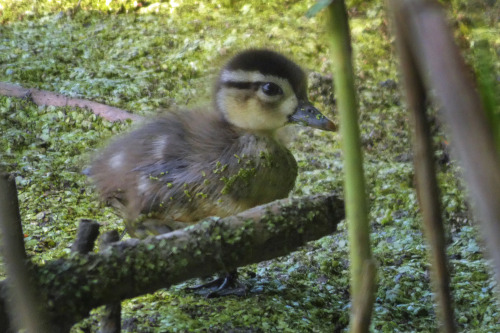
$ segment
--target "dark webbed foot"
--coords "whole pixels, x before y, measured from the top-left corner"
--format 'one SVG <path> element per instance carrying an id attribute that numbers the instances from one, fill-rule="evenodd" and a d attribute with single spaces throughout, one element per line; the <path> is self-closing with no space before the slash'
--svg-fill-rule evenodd
<path id="1" fill-rule="evenodd" d="M 237 271 L 232 271 L 234 272 L 224 273 L 219 277 L 207 283 L 188 288 L 188 289 L 196 291 L 197 294 L 202 295 L 208 298 L 227 296 L 231 295 L 240 296 L 244 296 L 247 294 L 248 288 L 238 280 L 238 275 Z"/>

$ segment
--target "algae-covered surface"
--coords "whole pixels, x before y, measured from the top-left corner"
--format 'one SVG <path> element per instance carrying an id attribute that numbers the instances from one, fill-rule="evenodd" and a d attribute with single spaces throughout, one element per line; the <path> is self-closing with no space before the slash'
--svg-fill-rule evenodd
<path id="1" fill-rule="evenodd" d="M 304 15 L 314 1 L 189 1 L 149 2 L 84 0 L 76 10 L 74 1 L 0 1 L 0 80 L 109 104 L 149 117 L 168 108 L 209 103 L 213 80 L 220 65 L 238 50 L 251 47 L 268 47 L 287 54 L 310 71 L 310 98 L 329 117 L 336 118 L 331 87 L 330 64 L 322 14 L 309 20 Z M 435 309 L 430 289 L 429 268 L 416 198 L 409 131 L 411 127 L 401 94 L 393 43 L 384 8 L 379 1 L 349 6 L 360 107 L 360 121 L 370 204 L 373 250 L 378 266 L 378 287 L 372 325 L 373 332 L 428 332 L 437 330 Z M 184 289 L 194 281 L 123 302 L 122 321 L 124 331 L 137 332 L 333 332 L 346 330 L 349 318 L 348 242 L 345 223 L 341 223 L 338 233 L 309 244 L 301 250 L 283 258 L 241 268 L 241 277 L 251 288 L 248 296 L 207 299 Z M 68 255 L 79 219 L 88 218 L 102 222 L 101 231 L 124 228 L 122 219 L 110 208 L 100 203 L 94 190 L 82 173 L 93 153 L 110 138 L 134 126 L 131 122 L 109 123 L 86 110 L 38 106 L 26 99 L 0 97 L 0 168 L 16 175 L 27 251 L 33 261 L 39 264 Z M 459 329 L 466 332 L 500 332 L 500 312 L 494 296 L 495 283 L 488 268 L 477 226 L 465 201 L 465 188 L 459 177 L 460 169 L 449 155 L 448 141 L 437 118 L 433 118 L 434 138 L 442 194 L 455 310 Z M 342 190 L 342 155 L 339 135 L 296 127 L 290 145 L 299 165 L 299 176 L 292 196 Z M 483 51 L 491 55 L 493 72 L 499 73 L 500 36 L 499 5 L 493 1 L 451 1 L 447 6 L 458 43 L 471 67 L 475 67 L 475 46 L 489 44 Z M 73 332 L 98 331 L 99 310 L 73 328 Z"/>

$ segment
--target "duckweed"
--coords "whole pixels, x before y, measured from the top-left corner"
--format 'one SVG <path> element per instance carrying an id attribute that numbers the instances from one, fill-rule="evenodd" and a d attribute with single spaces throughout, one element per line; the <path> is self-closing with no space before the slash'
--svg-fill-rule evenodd
<path id="1" fill-rule="evenodd" d="M 289 55 L 318 78 L 311 86 L 310 97 L 317 107 L 330 117 L 335 117 L 335 105 L 329 88 L 331 81 L 330 62 L 323 34 L 322 15 L 307 20 L 304 16 L 313 1 L 177 1 L 148 3 L 128 0 L 109 1 L 81 0 L 79 10 L 73 1 L 20 0 L 0 3 L 0 80 L 117 106 L 138 114 L 151 116 L 169 107 L 205 104 L 210 98 L 211 84 L 221 64 L 237 50 L 249 47 L 272 47 Z M 425 242 L 422 235 L 413 179 L 410 125 L 399 90 L 397 64 L 392 53 L 392 39 L 380 1 L 351 2 L 351 23 L 360 109 L 360 122 L 371 211 L 373 251 L 379 266 L 379 283 L 372 327 L 374 331 L 386 332 L 405 331 L 425 332 L 436 330 L 436 318 L 430 288 Z M 185 290 L 193 281 L 123 302 L 123 330 L 133 332 L 184 331 L 283 331 L 312 332 L 345 331 L 349 320 L 348 246 L 345 223 L 340 223 L 338 233 L 314 242 L 289 256 L 241 268 L 239 277 L 252 286 L 248 296 L 241 298 L 204 299 Z M 132 128 L 131 122 L 110 123 L 83 109 L 38 106 L 27 99 L 0 97 L 0 168 L 16 175 L 27 251 L 33 261 L 39 264 L 68 255 L 80 217 L 101 221 L 101 231 L 124 228 L 122 219 L 101 203 L 82 171 L 88 164 L 92 154 L 111 137 Z M 460 169 L 445 157 L 449 155 L 440 124 L 435 120 L 434 140 L 437 148 L 451 271 L 452 287 L 459 327 L 461 331 L 500 332 L 500 314 L 494 298 L 495 283 L 490 275 L 460 179 Z M 300 167 L 293 196 L 342 190 L 342 157 L 338 135 L 296 126 L 290 145 Z M 490 2 L 454 0 L 446 4 L 457 21 L 456 37 L 467 59 L 472 62 L 471 50 L 479 39 L 487 39 L 493 53 L 499 53 L 498 30 L 499 4 Z M 97 331 L 98 309 L 74 328 L 72 332 Z M 212 171 L 223 172 L 225 166 L 219 165 Z M 273 156 L 262 156 L 271 164 Z M 287 223 L 278 219 L 274 223 Z"/>

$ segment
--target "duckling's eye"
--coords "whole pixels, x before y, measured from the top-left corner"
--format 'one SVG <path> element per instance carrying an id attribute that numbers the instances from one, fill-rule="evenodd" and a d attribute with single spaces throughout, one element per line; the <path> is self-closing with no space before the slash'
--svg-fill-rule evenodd
<path id="1" fill-rule="evenodd" d="M 263 93 L 269 96 L 274 96 L 281 95 L 284 93 L 283 92 L 282 88 L 278 85 L 272 82 L 262 83 L 261 89 Z"/>

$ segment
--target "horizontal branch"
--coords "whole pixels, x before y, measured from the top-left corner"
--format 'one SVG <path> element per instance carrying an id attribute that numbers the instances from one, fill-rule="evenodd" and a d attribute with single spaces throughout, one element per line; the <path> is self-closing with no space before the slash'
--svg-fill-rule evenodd
<path id="1" fill-rule="evenodd" d="M 12 97 L 25 98 L 31 98 L 32 101 L 38 105 L 44 105 L 60 107 L 68 106 L 75 107 L 86 108 L 90 110 L 95 114 L 109 121 L 119 121 L 129 119 L 136 121 L 142 119 L 142 117 L 137 115 L 132 114 L 122 109 L 95 102 L 84 99 L 75 98 L 71 98 L 63 95 L 48 91 L 35 89 L 27 89 L 17 85 L 3 82 L 0 82 L 0 95 Z"/>
<path id="2" fill-rule="evenodd" d="M 338 223 L 344 218 L 344 202 L 334 195 L 321 195 L 307 198 L 285 199 L 251 209 L 238 215 L 225 218 L 209 218 L 187 228 L 143 240 L 132 239 L 112 244 L 103 252 L 86 255 L 74 254 L 68 258 L 52 261 L 43 266 L 34 266 L 32 274 L 38 282 L 38 286 L 52 320 L 66 327 L 86 317 L 92 308 L 155 291 L 192 278 L 205 276 L 222 271 L 230 271 L 238 267 L 286 255 L 309 241 L 314 240 L 334 232 Z M 0 286 L 0 293 L 5 286 L 3 282 Z"/>

